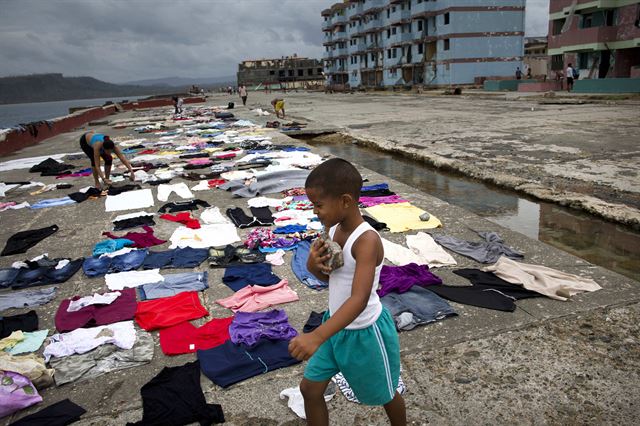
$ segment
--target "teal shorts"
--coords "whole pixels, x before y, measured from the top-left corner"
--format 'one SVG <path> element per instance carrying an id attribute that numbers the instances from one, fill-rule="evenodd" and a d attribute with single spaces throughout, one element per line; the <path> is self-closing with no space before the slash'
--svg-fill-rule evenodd
<path id="1" fill-rule="evenodd" d="M 383 405 L 391 401 L 395 395 L 400 373 L 399 341 L 394 321 L 388 311 L 384 307 L 376 322 L 367 328 L 354 330 L 343 329 L 322 344 L 309 360 L 306 366 L 304 376 L 308 381 L 321 382 L 331 379 L 335 374 L 342 372 L 359 401 L 367 405 Z M 323 322 L 329 318 L 328 310 L 324 315 Z"/>

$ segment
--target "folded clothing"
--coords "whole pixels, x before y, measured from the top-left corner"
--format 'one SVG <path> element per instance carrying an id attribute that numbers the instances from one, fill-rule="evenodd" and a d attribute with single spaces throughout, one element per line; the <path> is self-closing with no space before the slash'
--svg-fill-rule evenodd
<path id="1" fill-rule="evenodd" d="M 255 312 L 275 305 L 299 300 L 297 293 L 289 288 L 287 279 L 283 279 L 279 283 L 269 286 L 247 286 L 238 291 L 233 295 L 227 298 L 216 300 L 219 305 L 230 309 L 235 312 L 239 311 L 246 312 Z"/>
<path id="2" fill-rule="evenodd" d="M 62 265 L 61 267 L 57 266 L 44 266 L 33 268 L 21 268 L 18 275 L 11 284 L 11 289 L 19 289 L 37 286 L 62 283 L 68 280 L 82 267 L 83 259 L 78 259 L 69 261 L 69 259 L 53 259 L 57 263 Z"/>
<path id="3" fill-rule="evenodd" d="M 134 289 L 119 290 L 120 294 L 115 300 L 108 304 L 90 304 L 76 311 L 69 311 L 69 307 L 71 303 L 83 298 L 80 296 L 75 296 L 70 299 L 64 299 L 60 304 L 55 316 L 55 323 L 56 329 L 60 332 L 68 332 L 79 328 L 94 327 L 133 319 L 136 311 L 136 295 Z"/>
<path id="4" fill-rule="evenodd" d="M 208 272 L 193 272 L 173 274 L 163 275 L 164 280 L 157 283 L 144 284 L 138 287 L 137 290 L 141 300 L 157 299 L 171 296 L 188 291 L 202 291 L 208 288 Z"/>
<path id="5" fill-rule="evenodd" d="M 236 345 L 232 342 L 228 341 L 221 345 L 207 350 L 199 350 L 197 354 L 202 371 L 212 382 L 224 388 L 241 381 L 271 371 L 300 363 L 300 361 L 294 358 L 289 353 L 288 348 L 289 340 L 275 340 L 261 339 L 255 346 L 250 348 Z"/>
<path id="6" fill-rule="evenodd" d="M 196 352 L 198 350 L 202 350 L 209 349 L 222 344 L 230 339 L 229 328 L 234 316 L 224 318 L 215 318 L 200 327 L 195 327 L 192 323 L 185 321 L 170 327 L 164 328 L 159 331 L 159 336 L 161 348 L 165 355 L 177 355 Z"/>
<path id="7" fill-rule="evenodd" d="M 104 275 L 108 273 L 112 273 L 123 272 L 137 269 L 141 266 L 147 255 L 147 249 L 143 250 L 133 250 L 123 254 L 114 257 L 104 256 L 96 258 L 97 257 L 91 257 L 85 258 L 82 267 L 86 276 L 91 277 L 95 277 Z"/>
<path id="8" fill-rule="evenodd" d="M 381 302 L 387 309 L 393 317 L 398 330 L 411 330 L 417 326 L 433 322 L 457 315 L 454 309 L 444 300 L 432 292 L 421 287 L 412 287 L 402 294 L 394 293 L 390 293 L 381 298 Z"/>
<path id="9" fill-rule="evenodd" d="M 148 331 L 169 327 L 176 324 L 194 319 L 200 318 L 209 314 L 207 310 L 202 306 L 197 292 L 184 292 L 173 296 L 149 301 L 139 302 L 137 306 L 135 317 L 140 327 Z"/>

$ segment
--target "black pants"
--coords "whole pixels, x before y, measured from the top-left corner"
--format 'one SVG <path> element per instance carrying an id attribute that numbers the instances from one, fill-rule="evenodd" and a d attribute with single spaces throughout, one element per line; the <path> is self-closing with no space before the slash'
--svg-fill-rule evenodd
<path id="1" fill-rule="evenodd" d="M 244 106 L 245 105 L 246 105 L 247 96 L 243 96 L 241 98 Z"/>
<path id="2" fill-rule="evenodd" d="M 87 143 L 85 134 L 83 134 L 80 139 L 80 146 L 82 150 L 89 158 L 91 162 L 91 166 L 95 168 L 94 152 L 92 147 Z M 107 154 L 101 149 L 100 155 L 104 161 L 106 166 L 112 164 L 113 159 L 112 159 L 111 155 Z"/>

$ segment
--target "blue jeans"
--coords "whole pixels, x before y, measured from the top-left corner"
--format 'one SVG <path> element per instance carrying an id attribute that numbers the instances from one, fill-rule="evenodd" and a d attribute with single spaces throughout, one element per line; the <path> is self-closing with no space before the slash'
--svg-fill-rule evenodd
<path id="1" fill-rule="evenodd" d="M 457 314 L 447 301 L 443 299 L 434 293 L 422 287 L 414 286 L 407 292 L 399 294 L 394 292 L 388 294 L 381 298 L 382 303 L 392 315 L 399 330 L 409 330 L 419 325 L 437 321 Z"/>
<path id="2" fill-rule="evenodd" d="M 17 289 L 35 286 L 60 283 L 67 281 L 70 278 L 80 269 L 83 263 L 83 259 L 82 258 L 71 261 L 61 269 L 55 269 L 55 266 L 40 267 L 33 269 L 20 269 L 18 275 L 11 286 L 13 289 Z"/>
<path id="3" fill-rule="evenodd" d="M 6 268 L 4 269 L 0 269 L 0 288 L 6 288 L 11 286 L 21 270 L 14 268 Z"/>
<path id="4" fill-rule="evenodd" d="M 154 299 L 173 296 L 179 293 L 190 291 L 202 291 L 208 288 L 208 272 L 194 272 L 173 274 L 163 275 L 164 281 L 156 283 L 142 285 L 137 288 L 140 300 Z"/>
<path id="5" fill-rule="evenodd" d="M 328 283 L 319 280 L 312 274 L 308 270 L 306 265 L 311 245 L 309 241 L 304 240 L 299 242 L 294 252 L 291 266 L 294 273 L 301 282 L 311 288 L 319 290 L 328 286 Z"/>
<path id="6" fill-rule="evenodd" d="M 159 252 L 149 252 L 142 265 L 142 269 L 171 268 L 193 268 L 199 266 L 204 260 L 208 258 L 208 249 L 197 249 L 189 247 L 185 248 L 180 248 Z"/>
<path id="7" fill-rule="evenodd" d="M 83 266 L 83 270 L 86 276 L 91 277 L 101 276 L 107 273 L 112 273 L 128 271 L 138 269 L 145 259 L 147 255 L 147 250 L 133 250 L 133 251 L 111 258 L 106 256 L 104 257 L 86 257 Z"/>

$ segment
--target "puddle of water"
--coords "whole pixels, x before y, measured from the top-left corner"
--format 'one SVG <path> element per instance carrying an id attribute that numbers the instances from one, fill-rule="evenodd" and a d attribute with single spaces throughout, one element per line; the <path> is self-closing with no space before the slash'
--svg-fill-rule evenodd
<path id="1" fill-rule="evenodd" d="M 549 203 L 530 200 L 505 190 L 429 167 L 423 163 L 366 147 L 348 143 L 320 143 L 306 140 L 321 151 L 347 159 L 455 205 L 459 206 L 502 226 L 541 241 L 603 267 L 640 281 L 640 234 L 629 229 L 580 212 Z"/>

